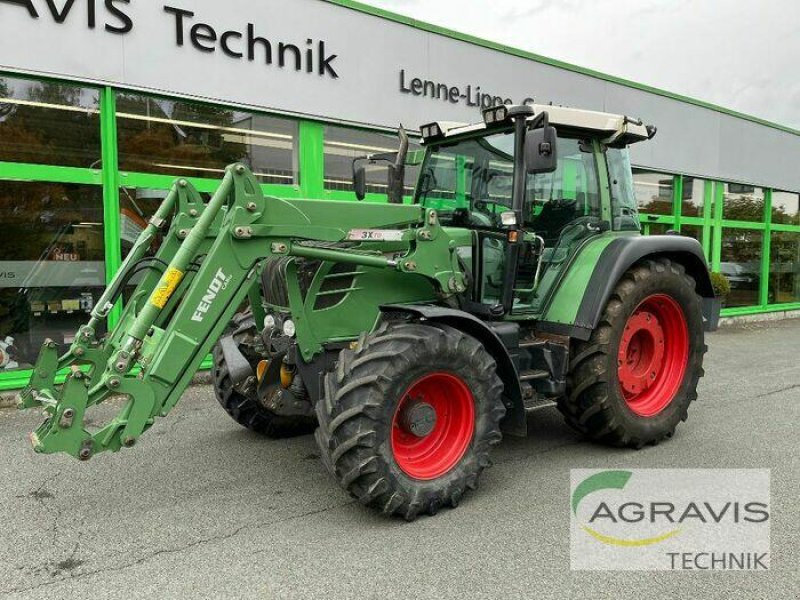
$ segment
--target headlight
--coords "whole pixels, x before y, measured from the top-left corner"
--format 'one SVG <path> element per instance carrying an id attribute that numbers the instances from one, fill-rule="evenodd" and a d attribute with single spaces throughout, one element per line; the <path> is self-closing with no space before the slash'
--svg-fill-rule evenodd
<path id="1" fill-rule="evenodd" d="M 517 225 L 517 220 L 515 211 L 506 211 L 501 213 L 501 221 L 504 226 L 512 226 Z"/>
<path id="2" fill-rule="evenodd" d="M 283 334 L 288 337 L 294 337 L 296 332 L 296 328 L 294 323 L 291 319 L 287 319 L 283 325 Z"/>
<path id="3" fill-rule="evenodd" d="M 265 316 L 263 324 L 264 325 L 264 329 L 274 329 L 276 324 L 276 321 L 274 316 L 270 314 L 269 314 Z"/>
<path id="4" fill-rule="evenodd" d="M 484 122 L 487 126 L 505 122 L 508 118 L 508 107 L 504 104 L 499 104 L 501 105 L 494 106 L 483 111 L 483 116 Z"/>

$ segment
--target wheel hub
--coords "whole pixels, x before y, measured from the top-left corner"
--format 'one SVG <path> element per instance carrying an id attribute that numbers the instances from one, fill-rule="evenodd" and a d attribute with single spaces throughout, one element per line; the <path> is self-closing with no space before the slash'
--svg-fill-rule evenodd
<path id="1" fill-rule="evenodd" d="M 439 371 L 421 377 L 408 387 L 400 398 L 392 420 L 391 443 L 394 459 L 398 467 L 409 477 L 420 480 L 431 480 L 442 476 L 454 468 L 463 457 L 471 444 L 475 429 L 475 400 L 465 381 L 454 373 Z"/>
<path id="2" fill-rule="evenodd" d="M 407 432 L 419 438 L 423 438 L 431 434 L 435 427 L 437 419 L 436 411 L 432 405 L 422 400 L 414 400 L 402 412 L 400 416 L 400 424 Z"/>
<path id="3" fill-rule="evenodd" d="M 644 300 L 631 315 L 621 336 L 617 358 L 619 384 L 626 404 L 633 413 L 641 417 L 653 417 L 666 409 L 678 393 L 688 367 L 689 355 L 689 337 L 687 321 L 680 304 L 672 297 L 664 294 L 656 294 Z"/>
<path id="4" fill-rule="evenodd" d="M 664 332 L 658 318 L 650 312 L 642 310 L 636 313 L 629 320 L 621 341 L 619 353 L 619 374 L 620 382 L 624 390 L 631 394 L 637 394 L 647 390 L 656 382 L 657 378 L 663 367 L 665 337 Z"/>

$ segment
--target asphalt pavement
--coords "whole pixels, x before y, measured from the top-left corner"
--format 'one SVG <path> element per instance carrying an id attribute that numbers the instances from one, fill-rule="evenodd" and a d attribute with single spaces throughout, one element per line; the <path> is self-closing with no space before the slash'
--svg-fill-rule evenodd
<path id="1" fill-rule="evenodd" d="M 555 409 L 540 410 L 531 417 L 529 438 L 504 440 L 493 454 L 495 465 L 484 473 L 479 490 L 466 496 L 460 507 L 409 523 L 376 515 L 351 500 L 324 471 L 312 436 L 274 442 L 240 428 L 220 409 L 209 386 L 192 387 L 171 416 L 159 421 L 134 448 L 115 455 L 100 455 L 84 465 L 66 456 L 35 456 L 26 436 L 39 422 L 38 414 L 0 410 L 0 598 L 354 598 L 648 598 L 737 598 L 781 600 L 800 597 L 800 535 L 798 433 L 800 407 L 800 320 L 726 329 L 710 336 L 705 377 L 689 418 L 670 442 L 637 451 L 604 448 L 579 439 L 562 421 Z M 568 493 L 570 468 L 628 468 L 770 468 L 772 473 L 771 570 L 767 572 L 579 572 L 570 570 Z M 111 407 L 98 413 L 97 420 L 112 414 Z"/>

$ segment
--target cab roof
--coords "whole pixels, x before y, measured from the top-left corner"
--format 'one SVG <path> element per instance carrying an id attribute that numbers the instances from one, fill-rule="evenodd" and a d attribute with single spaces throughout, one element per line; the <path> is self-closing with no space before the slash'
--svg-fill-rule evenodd
<path id="1" fill-rule="evenodd" d="M 639 119 L 635 119 L 622 115 L 550 105 L 533 104 L 534 114 L 527 119 L 532 120 L 543 112 L 547 112 L 550 124 L 554 126 L 585 133 L 594 138 L 600 138 L 602 142 L 613 147 L 619 147 L 650 139 L 655 136 L 656 128 L 650 125 L 646 125 Z M 484 112 L 485 122 L 470 124 L 442 121 L 421 127 L 425 143 L 478 132 L 505 124 L 510 126 L 510 119 L 501 119 L 487 124 L 486 115 L 493 110 L 502 109 L 502 106 Z"/>

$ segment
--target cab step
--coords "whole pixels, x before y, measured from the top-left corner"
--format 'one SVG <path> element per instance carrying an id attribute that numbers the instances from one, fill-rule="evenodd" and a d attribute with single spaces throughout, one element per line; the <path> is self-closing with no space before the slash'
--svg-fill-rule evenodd
<path id="1" fill-rule="evenodd" d="M 540 339 L 530 339 L 523 341 L 519 342 L 519 348 L 523 349 L 540 348 L 544 347 L 548 342 L 544 339 Z"/>
<path id="2" fill-rule="evenodd" d="M 520 377 L 520 381 L 524 382 L 528 382 L 538 380 L 547 379 L 550 377 L 550 373 L 545 370 L 529 370 L 521 372 Z"/>
<path id="3" fill-rule="evenodd" d="M 551 408 L 556 406 L 556 402 L 547 397 L 539 396 L 534 396 L 534 397 L 524 399 L 524 408 L 526 412 L 530 412 L 542 409 Z"/>

